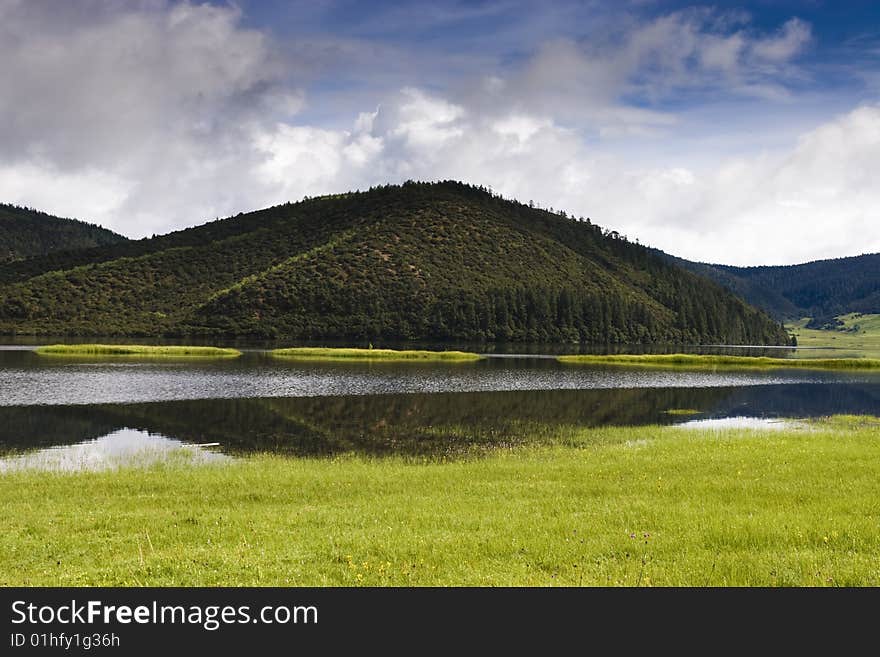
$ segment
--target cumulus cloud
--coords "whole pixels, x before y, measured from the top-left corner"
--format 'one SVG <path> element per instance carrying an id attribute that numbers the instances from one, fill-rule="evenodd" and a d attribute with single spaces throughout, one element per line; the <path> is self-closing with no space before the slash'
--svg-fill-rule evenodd
<path id="1" fill-rule="evenodd" d="M 62 214 L 82 214 L 133 234 L 169 228 L 193 210 L 210 211 L 235 202 L 228 192 L 247 165 L 256 165 L 249 144 L 252 123 L 286 117 L 302 103 L 297 91 L 286 89 L 278 83 L 285 70 L 263 34 L 239 27 L 240 13 L 233 8 L 179 3 L 93 1 L 84 3 L 58 3 L 40 0 L 13 2 L 3 0 L 0 36 L 5 48 L 0 63 L 0 180 L 4 181 L 0 191 L 6 200 L 39 203 Z M 98 171 L 120 201 L 111 212 L 93 213 L 92 195 L 108 196 L 89 182 L 99 178 Z M 70 188 L 66 181 L 79 177 L 86 186 L 66 199 L 57 190 Z M 41 196 L 32 192 L 42 186 L 51 191 Z"/>
<path id="2" fill-rule="evenodd" d="M 697 138 L 667 157 L 662 154 L 688 132 L 687 117 L 672 109 L 679 98 L 719 94 L 764 103 L 788 97 L 786 81 L 803 75 L 793 61 L 812 41 L 809 25 L 793 18 L 768 35 L 756 33 L 744 16 L 697 9 L 625 25 L 602 40 L 550 39 L 515 65 L 475 72 L 473 78 L 442 89 L 402 79 L 394 92 L 383 91 L 341 123 L 320 122 L 320 99 L 290 79 L 305 68 L 333 70 L 324 49 L 298 44 L 283 49 L 260 31 L 243 27 L 239 9 L 181 2 L 93 0 L 83 3 L 0 0 L 0 34 L 5 46 L 0 75 L 0 199 L 96 221 L 136 237 L 293 199 L 403 180 L 459 179 L 488 186 L 510 197 L 591 217 L 595 222 L 688 258 L 742 264 L 790 262 L 880 249 L 869 237 L 880 196 L 866 176 L 880 155 L 880 108 L 868 104 L 808 131 L 787 148 L 729 156 L 706 152 Z"/>

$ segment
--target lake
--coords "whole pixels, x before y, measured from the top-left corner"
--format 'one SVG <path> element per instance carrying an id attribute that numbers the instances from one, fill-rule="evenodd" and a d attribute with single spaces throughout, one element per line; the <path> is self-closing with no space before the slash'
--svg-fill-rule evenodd
<path id="1" fill-rule="evenodd" d="M 680 423 L 725 418 L 806 418 L 841 413 L 880 415 L 880 373 L 789 370 L 711 373 L 561 365 L 552 356 L 504 354 L 469 363 L 310 363 L 275 359 L 256 349 L 236 359 L 172 361 L 128 359 L 90 360 L 39 356 L 26 346 L 8 345 L 0 349 L 0 472 L 31 466 L 58 470 L 99 469 L 134 462 L 149 464 L 173 454 L 201 463 L 265 451 L 293 456 L 325 456 L 352 452 L 375 455 L 396 454 L 444 458 L 546 438 L 555 440 L 578 427 Z"/>

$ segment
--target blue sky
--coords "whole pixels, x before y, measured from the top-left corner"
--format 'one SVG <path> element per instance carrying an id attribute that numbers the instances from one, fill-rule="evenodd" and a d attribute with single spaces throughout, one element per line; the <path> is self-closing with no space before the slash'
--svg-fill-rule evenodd
<path id="1" fill-rule="evenodd" d="M 171 0 L 94 0 L 60 5 L 50 0 L 0 0 L 0 36 L 6 48 L 0 67 L 0 199 L 95 221 L 134 237 L 157 233 L 292 199 L 403 180 L 455 178 L 488 185 L 510 197 L 563 209 L 687 258 L 735 264 L 787 263 L 880 250 L 876 213 L 880 198 L 871 175 L 880 152 L 880 2 L 789 1 L 736 3 L 628 2 L 394 2 L 246 0 L 206 3 Z"/>
<path id="2" fill-rule="evenodd" d="M 813 39 L 797 59 L 809 73 L 807 79 L 787 79 L 789 86 L 802 91 L 835 89 L 859 97 L 864 91 L 863 69 L 876 66 L 880 57 L 880 3 L 864 0 L 833 2 L 802 0 L 735 3 L 653 2 L 543 2 L 508 0 L 479 2 L 365 2 L 354 0 L 302 2 L 279 0 L 245 0 L 237 4 L 243 8 L 245 25 L 271 33 L 280 41 L 346 41 L 373 44 L 392 53 L 408 52 L 416 62 L 432 59 L 457 63 L 451 74 L 503 71 L 529 58 L 545 41 L 562 38 L 585 42 L 610 39 L 630 25 L 643 24 L 672 14 L 711 11 L 714 15 L 712 28 L 721 34 L 741 28 L 752 34 L 771 34 L 794 17 L 808 23 Z M 399 84 L 421 84 L 423 69 L 400 67 L 400 62 L 387 61 L 388 66 L 400 70 Z"/>

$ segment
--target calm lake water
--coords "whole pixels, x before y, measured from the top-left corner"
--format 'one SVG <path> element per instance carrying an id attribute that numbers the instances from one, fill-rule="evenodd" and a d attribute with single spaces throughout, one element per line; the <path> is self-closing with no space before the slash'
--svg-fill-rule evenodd
<path id="1" fill-rule="evenodd" d="M 151 463 L 169 454 L 199 462 L 258 452 L 276 452 L 298 457 L 353 452 L 372 454 L 452 455 L 475 447 L 517 444 L 558 429 L 610 425 L 666 424 L 721 418 L 805 418 L 837 413 L 880 414 L 880 373 L 783 370 L 748 372 L 676 372 L 563 365 L 551 357 L 504 355 L 470 363 L 307 363 L 274 359 L 259 351 L 246 352 L 242 358 L 200 361 L 90 360 L 42 357 L 25 347 L 11 346 L 0 349 L 0 473 L 29 466 L 64 470 L 112 467 L 128 462 Z M 695 415 L 669 415 L 673 409 L 694 409 Z"/>

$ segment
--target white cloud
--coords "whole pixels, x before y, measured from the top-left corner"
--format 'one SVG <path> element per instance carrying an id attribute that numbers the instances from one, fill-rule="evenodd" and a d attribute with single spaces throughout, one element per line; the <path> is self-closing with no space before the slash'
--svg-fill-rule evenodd
<path id="1" fill-rule="evenodd" d="M 880 106 L 863 106 L 803 134 L 794 146 L 787 150 L 722 160 L 713 168 L 684 175 L 674 169 L 635 172 L 627 187 L 633 192 L 626 198 L 624 189 L 610 189 L 597 199 L 600 217 L 666 250 L 696 260 L 741 264 L 790 263 L 880 251 L 876 208 L 880 206 L 880 190 L 871 183 L 872 163 L 880 159 Z"/>
<path id="2" fill-rule="evenodd" d="M 301 94 L 278 84 L 284 70 L 263 33 L 239 27 L 240 13 L 235 8 L 160 2 L 123 3 L 107 0 L 84 3 L 59 3 L 36 0 L 20 3 L 0 0 L 3 12 L 0 30 L 3 52 L 0 67 L 0 167 L 8 173 L 17 171 L 22 182 L 5 194 L 45 208 L 69 192 L 63 213 L 98 221 L 137 236 L 203 220 L 207 213 L 225 213 L 244 199 L 229 191 L 237 184 L 248 185 L 248 169 L 258 164 L 251 142 L 252 124 L 289 116 L 303 105 Z M 93 186 L 85 183 L 101 176 L 114 179 L 114 203 L 95 203 Z M 82 180 L 84 186 L 77 192 L 72 180 Z M 25 182 L 41 179 L 42 187 Z"/>
<path id="3" fill-rule="evenodd" d="M 124 202 L 130 190 L 129 186 L 124 180 L 105 172 L 94 170 L 86 170 L 70 173 L 54 170 L 50 167 L 26 164 L 22 165 L 0 167 L 0 199 L 7 203 L 29 206 L 33 205 L 33 199 L 40 198 L 39 210 L 64 217 L 74 214 L 84 217 L 105 216 Z M 71 213 L 71 199 L 77 199 L 78 212 Z M 128 227 L 107 223 L 106 227 L 120 231 Z"/>
<path id="4" fill-rule="evenodd" d="M 808 24 L 801 20 L 794 18 L 786 22 L 777 35 L 757 40 L 751 47 L 751 54 L 759 59 L 777 62 L 785 62 L 803 50 L 812 38 L 811 28 Z"/>
<path id="5" fill-rule="evenodd" d="M 536 135 L 540 130 L 551 127 L 551 122 L 546 119 L 538 119 L 525 115 L 512 114 L 497 121 L 492 124 L 492 129 L 502 136 L 511 138 L 513 149 L 522 149 L 526 147 L 530 139 Z"/>
<path id="6" fill-rule="evenodd" d="M 665 102 L 678 103 L 683 93 L 691 98 L 752 97 L 776 100 L 788 98 L 787 82 L 802 75 L 791 62 L 811 43 L 810 26 L 797 18 L 787 22 L 776 33 L 766 36 L 754 33 L 743 16 L 706 9 L 693 9 L 673 13 L 581 39 L 557 38 L 544 42 L 522 66 L 502 75 L 494 72 L 473 88 L 465 103 L 468 109 L 476 108 L 485 113 L 515 110 L 536 115 L 549 115 L 561 122 L 580 125 L 604 137 L 657 135 L 676 123 L 676 115 L 662 108 Z"/>
<path id="7" fill-rule="evenodd" d="M 329 181 L 337 177 L 344 163 L 343 148 L 346 144 L 345 133 L 309 127 L 299 127 L 279 124 L 273 132 L 260 134 L 255 137 L 256 146 L 267 156 L 258 168 L 259 175 L 267 186 L 301 189 L 303 193 L 325 193 L 332 190 L 324 189 Z"/>
<path id="8" fill-rule="evenodd" d="M 417 88 L 408 87 L 402 90 L 400 100 L 390 118 L 386 118 L 387 112 L 381 114 L 382 119 L 393 121 L 394 126 L 390 131 L 391 135 L 404 139 L 408 145 L 418 148 L 422 147 L 435 148 L 454 138 L 462 136 L 463 132 L 458 123 L 465 113 L 463 108 L 439 98 L 429 96 Z"/>

